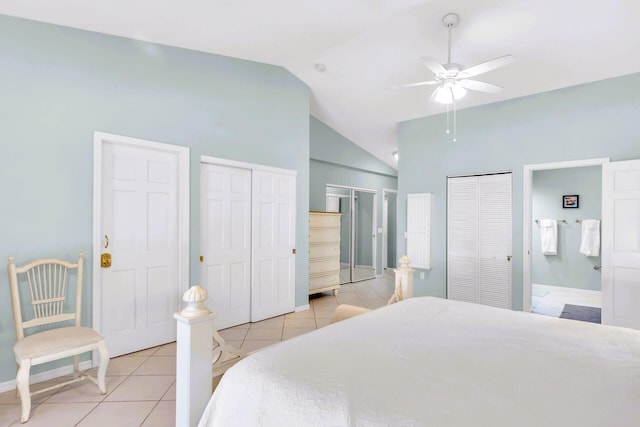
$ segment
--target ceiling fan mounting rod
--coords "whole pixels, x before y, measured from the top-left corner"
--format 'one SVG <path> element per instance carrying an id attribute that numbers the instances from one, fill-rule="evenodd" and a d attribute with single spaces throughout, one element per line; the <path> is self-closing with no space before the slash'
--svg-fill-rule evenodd
<path id="1" fill-rule="evenodd" d="M 442 22 L 444 26 L 448 28 L 448 56 L 447 63 L 450 64 L 451 62 L 451 47 L 452 29 L 458 25 L 460 19 L 458 15 L 454 13 L 448 13 L 442 18 Z"/>

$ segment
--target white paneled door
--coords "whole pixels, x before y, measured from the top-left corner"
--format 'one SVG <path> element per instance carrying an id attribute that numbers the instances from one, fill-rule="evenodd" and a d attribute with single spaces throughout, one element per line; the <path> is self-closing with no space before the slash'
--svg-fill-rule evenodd
<path id="1" fill-rule="evenodd" d="M 603 163 L 603 178 L 602 205 L 603 209 L 602 224 L 602 323 L 640 329 L 640 160 Z"/>
<path id="2" fill-rule="evenodd" d="M 448 298 L 505 308 L 511 308 L 512 296 L 512 273 L 511 260 L 512 248 L 511 173 L 449 178 L 447 197 L 447 286 Z"/>
<path id="3" fill-rule="evenodd" d="M 101 333 L 105 336 L 110 355 L 115 356 L 173 341 L 177 338 L 173 314 L 179 307 L 181 243 L 179 236 L 179 153 L 142 146 L 102 142 L 100 221 L 98 231 L 102 241 L 102 252 L 111 254 L 112 264 L 106 268 L 100 268 L 94 273 L 100 275 L 94 290 Z"/>
<path id="4" fill-rule="evenodd" d="M 252 281 L 251 317 L 254 322 L 293 311 L 295 307 L 295 203 L 296 182 L 295 175 L 254 170 L 252 183 L 253 187 L 253 209 L 252 254 L 253 258 Z"/>
<path id="5" fill-rule="evenodd" d="M 251 318 L 250 308 L 251 292 L 251 170 L 247 169 L 203 163 L 201 171 L 201 186 L 202 190 L 201 209 L 201 252 L 203 256 L 201 272 L 201 282 L 209 293 L 208 305 L 217 314 L 216 326 L 221 329 L 249 322 Z"/>

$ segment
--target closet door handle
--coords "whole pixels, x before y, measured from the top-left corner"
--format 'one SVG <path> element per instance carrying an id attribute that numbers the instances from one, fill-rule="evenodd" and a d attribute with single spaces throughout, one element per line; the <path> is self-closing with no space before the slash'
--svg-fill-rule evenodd
<path id="1" fill-rule="evenodd" d="M 508 255 L 507 258 L 508 261 L 511 261 L 512 257 L 511 255 Z"/>

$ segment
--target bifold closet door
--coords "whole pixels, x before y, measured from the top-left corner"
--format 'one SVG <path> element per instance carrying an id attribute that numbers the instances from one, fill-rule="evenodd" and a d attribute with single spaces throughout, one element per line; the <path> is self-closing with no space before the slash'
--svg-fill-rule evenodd
<path id="1" fill-rule="evenodd" d="M 511 308 L 512 293 L 511 272 L 512 235 L 511 190 L 511 173 L 489 175 L 448 178 L 447 211 L 447 278 L 448 298 L 505 308 Z"/>
<path id="2" fill-rule="evenodd" d="M 466 177 L 448 178 L 447 203 L 447 295 L 449 299 L 471 302 L 477 302 L 478 273 L 478 181 L 477 177 Z"/>

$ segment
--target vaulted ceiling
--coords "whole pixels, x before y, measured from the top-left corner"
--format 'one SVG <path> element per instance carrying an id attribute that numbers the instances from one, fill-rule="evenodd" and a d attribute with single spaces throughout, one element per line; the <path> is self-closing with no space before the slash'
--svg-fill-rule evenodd
<path id="1" fill-rule="evenodd" d="M 508 53 L 515 57 L 514 64 L 477 76 L 480 80 L 503 86 L 504 90 L 496 94 L 471 92 L 458 103 L 458 108 L 466 108 L 640 71 L 640 2 L 634 0 L 584 1 L 566 0 L 322 0 L 111 0 L 107 2 L 89 2 L 81 0 L 5 0 L 0 3 L 0 13 L 24 18 L 283 66 L 309 85 L 312 93 L 310 109 L 313 115 L 386 163 L 396 167 L 391 153 L 397 149 L 396 124 L 402 121 L 444 112 L 445 106 L 428 101 L 433 86 L 388 90 L 390 86 L 431 79 L 434 74 L 420 62 L 420 57 L 430 56 L 445 64 L 447 57 L 447 30 L 440 21 L 446 13 L 455 12 L 460 16 L 460 25 L 453 30 L 452 61 L 467 67 Z"/>

